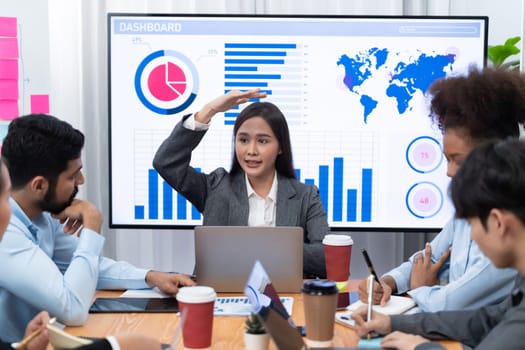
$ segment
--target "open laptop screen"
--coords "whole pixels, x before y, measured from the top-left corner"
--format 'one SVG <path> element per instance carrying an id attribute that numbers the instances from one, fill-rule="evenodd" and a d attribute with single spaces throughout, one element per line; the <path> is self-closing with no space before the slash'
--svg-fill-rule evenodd
<path id="1" fill-rule="evenodd" d="M 303 229 L 299 227 L 288 227 L 284 226 L 272 227 L 224 226 L 196 226 L 195 231 L 195 275 L 199 284 L 211 286 L 218 292 L 227 292 L 242 293 L 254 262 L 260 260 L 272 276 L 273 285 L 278 292 L 299 292 L 302 284 L 303 254 Z"/>

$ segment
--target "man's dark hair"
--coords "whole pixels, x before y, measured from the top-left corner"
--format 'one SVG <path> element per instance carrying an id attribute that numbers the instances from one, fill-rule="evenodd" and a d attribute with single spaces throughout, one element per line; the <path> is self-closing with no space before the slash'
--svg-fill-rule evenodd
<path id="1" fill-rule="evenodd" d="M 16 190 L 24 186 L 36 176 L 44 176 L 51 184 L 55 184 L 60 173 L 67 169 L 68 161 L 79 158 L 84 144 L 84 135 L 68 123 L 53 116 L 42 114 L 31 114 L 14 119 L 10 124 L 2 146 L 2 153 L 10 174 L 12 188 Z"/>
<path id="2" fill-rule="evenodd" d="M 495 208 L 509 211 L 515 214 L 525 225 L 525 141 L 516 139 L 509 139 L 501 141 L 489 141 L 481 144 L 471 151 L 457 173 L 453 178 L 450 187 L 451 196 L 456 210 L 456 217 L 461 218 L 479 218 L 485 228 L 489 212 Z"/>

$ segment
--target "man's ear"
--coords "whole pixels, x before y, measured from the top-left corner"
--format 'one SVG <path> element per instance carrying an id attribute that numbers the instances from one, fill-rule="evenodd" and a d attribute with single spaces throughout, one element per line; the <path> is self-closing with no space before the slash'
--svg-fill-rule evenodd
<path id="1" fill-rule="evenodd" d="M 501 232 L 500 231 L 504 229 L 504 220 L 502 211 L 500 209 L 492 208 L 489 213 L 487 222 L 490 220 L 493 229 L 494 229 L 499 233 Z"/>
<path id="2" fill-rule="evenodd" d="M 31 191 L 39 197 L 43 198 L 47 192 L 49 187 L 49 181 L 43 176 L 35 176 L 30 182 L 30 187 Z"/>
<path id="3" fill-rule="evenodd" d="M 509 211 L 493 208 L 489 213 L 489 218 L 492 222 L 492 227 L 499 236 L 502 237 L 509 236 L 507 235 L 512 234 L 512 215 Z"/>

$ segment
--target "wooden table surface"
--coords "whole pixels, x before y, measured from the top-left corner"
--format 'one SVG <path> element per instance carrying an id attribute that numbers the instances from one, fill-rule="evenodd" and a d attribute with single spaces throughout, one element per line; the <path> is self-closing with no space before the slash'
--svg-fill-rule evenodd
<path id="1" fill-rule="evenodd" d="M 101 313 L 97 314 L 90 314 L 85 325 L 80 327 L 66 327 L 65 331 L 74 335 L 90 337 L 104 337 L 110 335 L 130 333 L 137 333 L 151 336 L 158 339 L 163 343 L 171 343 L 174 335 L 179 318 L 176 314 L 166 313 Z M 213 323 L 212 349 L 244 349 L 244 325 L 245 317 L 231 316 L 215 316 Z M 352 329 L 336 323 L 334 329 L 334 347 L 356 347 L 359 339 L 357 335 Z M 294 298 L 292 318 L 297 325 L 304 325 L 304 320 L 302 294 L 284 294 L 280 296 L 290 296 Z M 118 297 L 123 291 L 98 291 L 95 297 Z M 450 349 L 462 349 L 458 342 L 440 342 Z M 277 349 L 272 341 L 269 349 Z M 219 296 L 233 296 L 230 293 L 223 295 L 219 293 Z M 183 345 L 179 343 L 178 349 L 182 349 Z"/>

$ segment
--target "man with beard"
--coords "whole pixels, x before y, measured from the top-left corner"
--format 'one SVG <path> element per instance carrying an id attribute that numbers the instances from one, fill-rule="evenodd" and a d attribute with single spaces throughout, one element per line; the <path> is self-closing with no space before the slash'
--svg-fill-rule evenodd
<path id="1" fill-rule="evenodd" d="M 156 287 L 173 296 L 181 285 L 194 285 L 193 281 L 186 275 L 172 274 L 137 268 L 125 262 L 119 262 L 100 256 L 104 242 L 101 232 L 102 224 L 102 214 L 92 203 L 74 198 L 80 185 L 84 183 L 81 158 L 81 151 L 84 144 L 84 135 L 67 123 L 49 115 L 27 115 L 12 121 L 3 143 L 2 153 L 9 171 L 12 185 L 10 202 L 12 215 L 0 249 L 0 339 L 12 342 L 22 338 L 25 326 L 40 310 L 46 310 L 66 325 L 81 325 L 86 321 L 90 305 L 96 289 L 119 289 Z"/>

